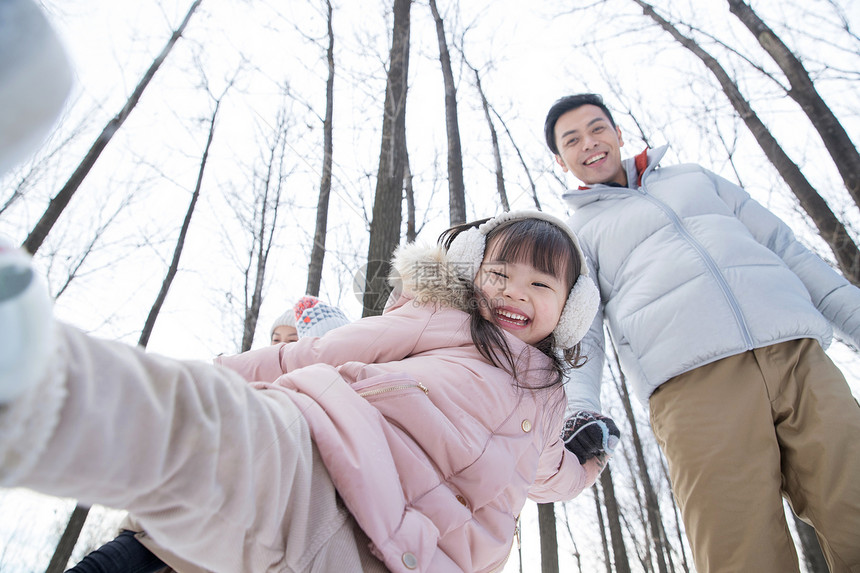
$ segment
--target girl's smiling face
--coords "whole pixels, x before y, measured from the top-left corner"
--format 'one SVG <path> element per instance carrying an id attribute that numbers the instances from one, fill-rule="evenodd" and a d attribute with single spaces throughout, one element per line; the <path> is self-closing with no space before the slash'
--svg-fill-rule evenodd
<path id="1" fill-rule="evenodd" d="M 563 272 L 558 276 L 543 272 L 526 262 L 500 261 L 492 243 L 488 245 L 484 259 L 474 281 L 477 288 L 484 294 L 487 304 L 481 306 L 481 315 L 524 342 L 533 346 L 548 336 L 557 325 L 570 291 Z"/>

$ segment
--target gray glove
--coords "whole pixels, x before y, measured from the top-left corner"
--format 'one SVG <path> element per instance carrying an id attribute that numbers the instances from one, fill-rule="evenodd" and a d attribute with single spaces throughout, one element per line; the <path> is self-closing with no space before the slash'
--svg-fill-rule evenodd
<path id="1" fill-rule="evenodd" d="M 566 448 L 576 455 L 581 465 L 593 457 L 598 457 L 602 460 L 613 453 L 620 439 L 620 432 L 614 421 L 610 418 L 591 411 L 580 411 L 566 420 L 561 436 Z"/>

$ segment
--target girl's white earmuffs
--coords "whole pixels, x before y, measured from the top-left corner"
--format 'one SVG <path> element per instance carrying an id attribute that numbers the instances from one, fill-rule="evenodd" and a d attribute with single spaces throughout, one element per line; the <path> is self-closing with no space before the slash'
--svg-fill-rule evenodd
<path id="1" fill-rule="evenodd" d="M 540 211 L 522 210 L 504 213 L 480 225 L 462 232 L 453 239 L 447 252 L 448 260 L 457 263 L 455 272 L 463 279 L 471 281 L 483 261 L 486 244 L 486 235 L 494 228 L 507 221 L 532 218 L 546 221 L 556 226 L 567 234 L 572 241 L 580 260 L 581 272 L 570 292 L 557 326 L 553 332 L 556 347 L 560 349 L 571 348 L 581 341 L 592 324 L 599 306 L 599 293 L 589 273 L 585 258 L 576 236 L 568 226 L 558 218 Z"/>

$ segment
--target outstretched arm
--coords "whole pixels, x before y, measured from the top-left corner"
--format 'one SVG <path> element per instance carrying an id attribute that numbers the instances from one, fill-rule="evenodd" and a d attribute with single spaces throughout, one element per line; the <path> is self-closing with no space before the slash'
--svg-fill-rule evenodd
<path id="1" fill-rule="evenodd" d="M 213 570 L 223 566 L 242 571 L 243 541 L 251 532 L 261 538 L 278 539 L 276 527 L 289 509 L 289 480 L 311 450 L 308 426 L 286 392 L 254 389 L 234 373 L 202 362 L 180 362 L 119 343 L 92 338 L 71 327 L 57 323 L 55 333 L 56 348 L 46 376 L 0 408 L 0 486 L 25 487 L 48 494 L 130 510 L 153 539 L 182 558 Z"/>
<path id="2" fill-rule="evenodd" d="M 717 175 L 709 172 L 719 195 L 732 209 L 735 214 L 757 241 L 778 255 L 800 279 L 808 291 L 813 303 L 826 318 L 831 321 L 837 330 L 856 346 L 860 348 L 860 290 L 797 240 L 791 229 L 779 218 L 755 200 L 744 189 Z"/>
<path id="3" fill-rule="evenodd" d="M 407 304 L 379 316 L 367 317 L 327 332 L 323 337 L 309 337 L 290 344 L 275 345 L 233 356 L 223 356 L 216 358 L 215 362 L 237 372 L 248 381 L 272 382 L 281 375 L 309 365 L 322 363 L 337 367 L 349 362 L 366 364 L 387 362 L 399 360 L 435 344 L 442 344 L 451 337 L 449 327 L 432 321 L 432 312 Z"/>

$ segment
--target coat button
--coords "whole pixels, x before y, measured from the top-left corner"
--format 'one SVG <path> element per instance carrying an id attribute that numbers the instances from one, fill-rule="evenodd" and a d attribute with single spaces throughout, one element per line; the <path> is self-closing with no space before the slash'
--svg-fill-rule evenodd
<path id="1" fill-rule="evenodd" d="M 461 503 L 463 506 L 467 506 L 468 505 L 466 500 L 464 497 L 464 496 L 458 494 L 456 497 L 457 501 Z"/>
<path id="2" fill-rule="evenodd" d="M 418 565 L 418 561 L 416 557 L 413 553 L 409 552 L 405 552 L 402 556 L 402 562 L 409 570 L 416 569 Z"/>
<path id="3" fill-rule="evenodd" d="M 526 432 L 530 432 L 532 428 L 532 424 L 530 420 L 526 419 L 527 420 L 523 420 L 521 426 L 523 431 Z"/>

